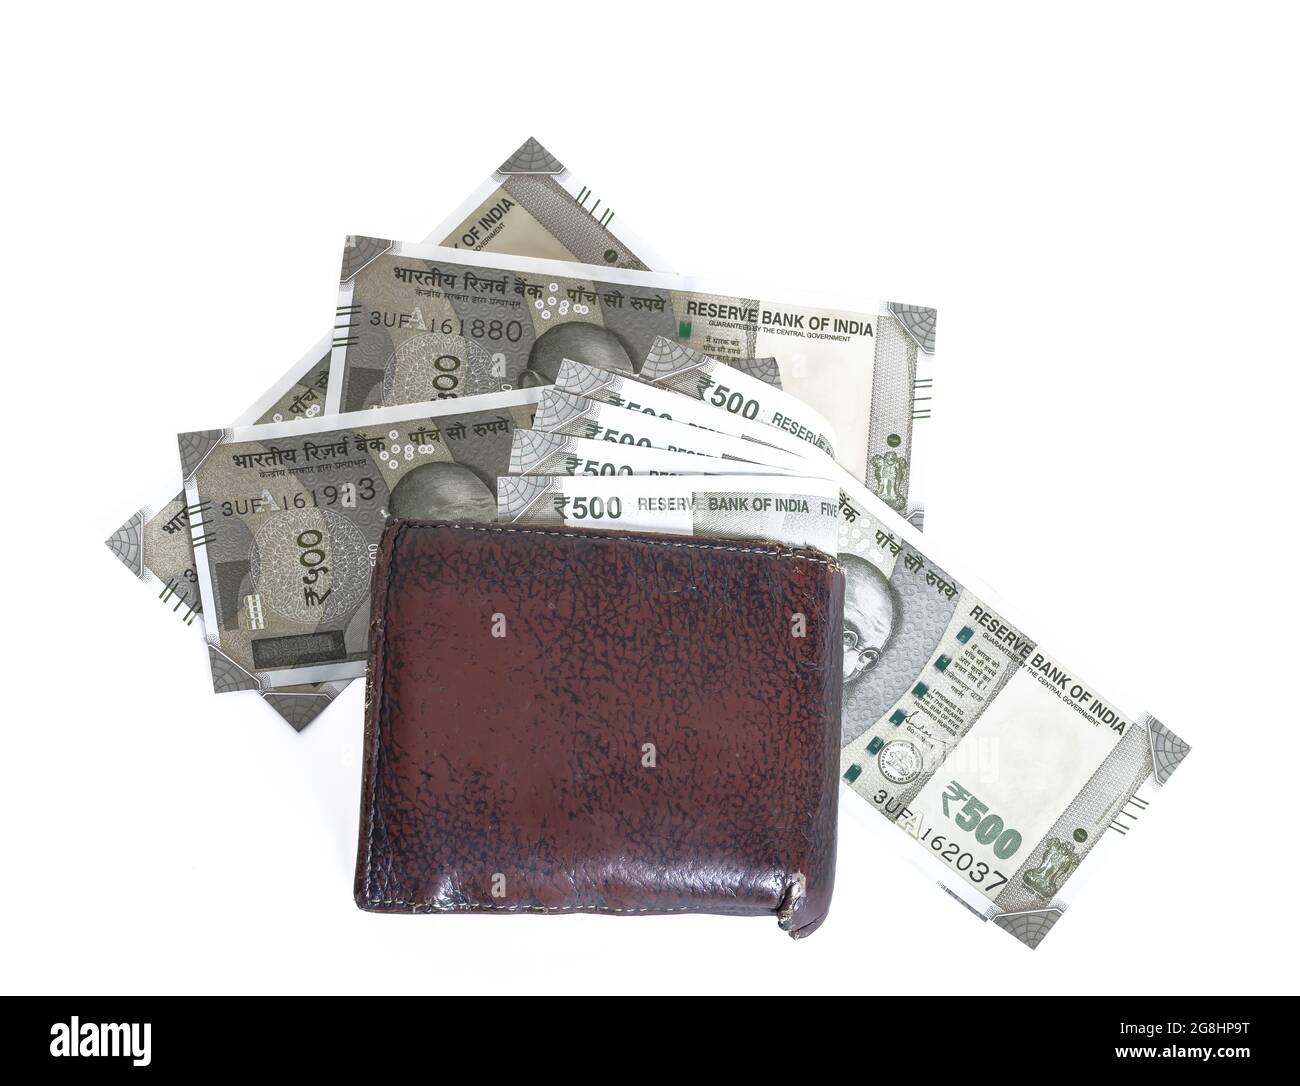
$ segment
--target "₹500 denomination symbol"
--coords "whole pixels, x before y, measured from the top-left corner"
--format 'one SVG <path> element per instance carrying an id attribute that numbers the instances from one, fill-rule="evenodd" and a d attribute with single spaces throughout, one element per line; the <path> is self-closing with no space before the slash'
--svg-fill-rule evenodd
<path id="1" fill-rule="evenodd" d="M 328 509 L 287 509 L 266 518 L 255 534 L 250 555 L 250 580 L 259 587 L 253 598 L 278 614 L 300 624 L 333 620 L 352 611 L 365 593 L 371 570 L 369 542 L 364 532 L 342 514 Z"/>
<path id="2" fill-rule="evenodd" d="M 941 798 L 944 814 L 950 817 L 960 829 L 970 832 L 979 844 L 989 846 L 997 858 L 1003 860 L 1011 858 L 1021 846 L 1022 836 L 1019 831 L 1005 826 L 1003 818 L 999 815 L 989 813 L 988 805 L 977 798 L 956 780 L 949 783 Z M 962 804 L 958 810 L 957 804 Z"/>

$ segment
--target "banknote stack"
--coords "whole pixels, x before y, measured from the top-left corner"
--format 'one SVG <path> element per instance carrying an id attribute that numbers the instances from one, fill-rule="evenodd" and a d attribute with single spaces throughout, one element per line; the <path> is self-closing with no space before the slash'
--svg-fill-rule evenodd
<path id="1" fill-rule="evenodd" d="M 937 314 L 927 306 L 889 302 L 844 307 L 823 297 L 817 268 L 784 268 L 818 288 L 756 297 L 753 290 L 657 271 L 664 263 L 536 140 L 528 140 L 421 245 L 353 236 L 344 245 L 335 328 L 228 427 L 181 434 L 179 487 L 129 517 L 107 544 L 187 627 L 204 631 L 216 691 L 250 691 L 298 730 L 312 722 L 348 682 L 365 674 L 370 576 L 379 535 L 388 517 L 631 530 L 775 541 L 835 555 L 846 577 L 841 773 L 845 788 L 879 812 L 883 835 L 975 913 L 1035 948 L 1065 911 L 1085 860 L 1116 848 L 1190 748 L 1156 718 L 1116 702 L 1041 644 L 939 544 L 921 535 Z"/>

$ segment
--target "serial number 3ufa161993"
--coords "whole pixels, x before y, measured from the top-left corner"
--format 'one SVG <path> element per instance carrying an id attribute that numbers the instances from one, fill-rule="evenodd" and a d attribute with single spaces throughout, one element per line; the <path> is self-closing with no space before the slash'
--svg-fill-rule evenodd
<path id="1" fill-rule="evenodd" d="M 225 500 L 220 505 L 223 516 L 241 516 L 292 509 L 321 508 L 338 507 L 348 509 L 356 509 L 359 501 L 366 502 L 374 500 L 377 495 L 375 480 L 369 477 L 364 477 L 355 481 L 332 484 L 284 495 L 272 495 L 269 490 L 264 490 L 260 496 Z"/>

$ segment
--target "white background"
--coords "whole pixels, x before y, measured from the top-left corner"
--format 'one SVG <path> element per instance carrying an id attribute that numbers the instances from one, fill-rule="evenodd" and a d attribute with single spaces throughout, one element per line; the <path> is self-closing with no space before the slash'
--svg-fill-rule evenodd
<path id="1" fill-rule="evenodd" d="M 816 5 L 786 5 L 222 4 L 192 15 L 176 7 L 23 5 L 6 15 L 4 186 L 3 756 L 0 760 L 0 986 L 13 991 L 485 991 L 1246 992 L 1296 989 L 1297 824 L 1296 329 L 1296 29 L 1282 5 Z M 175 432 L 225 424 L 329 326 L 344 233 L 420 239 L 528 134 L 535 134 L 681 270 L 747 283 L 920 301 L 940 308 L 929 532 L 1041 625 L 1031 630 L 1099 686 L 1131 690 L 1196 748 L 1150 810 L 1036 953 L 975 919 L 885 848 L 845 796 L 836 901 L 821 932 L 796 945 L 767 920 L 366 916 L 351 901 L 362 731 L 359 683 L 300 736 L 251 696 L 213 696 L 200 637 L 179 627 L 101 545 L 104 537 L 175 471 Z"/>

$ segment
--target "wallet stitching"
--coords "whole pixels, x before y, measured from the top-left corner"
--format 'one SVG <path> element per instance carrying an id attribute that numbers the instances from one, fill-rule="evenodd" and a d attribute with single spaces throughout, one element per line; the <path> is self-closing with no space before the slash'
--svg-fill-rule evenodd
<path id="1" fill-rule="evenodd" d="M 379 766 L 380 721 L 386 712 L 390 654 L 385 647 L 383 674 L 380 681 L 382 692 L 377 711 L 374 742 L 370 753 L 371 785 L 367 817 L 366 885 L 368 903 L 374 905 L 395 905 L 441 912 L 493 910 L 497 911 L 563 913 L 569 912 L 648 913 L 662 914 L 694 911 L 694 906 L 622 908 L 598 905 L 543 906 L 476 903 L 437 905 L 430 899 L 422 901 L 375 897 L 372 878 L 373 837 Z M 388 556 L 388 566 L 385 571 L 383 629 L 380 640 L 386 640 L 390 617 L 393 558 L 402 534 L 410 528 L 469 530 L 585 539 L 595 541 L 608 540 L 693 549 L 764 555 L 821 565 L 838 572 L 843 568 L 833 559 L 781 550 L 723 544 L 665 540 L 649 540 L 633 535 L 595 534 L 539 528 L 518 528 L 499 525 L 445 524 L 434 525 L 402 524 L 395 535 Z"/>
<path id="2" fill-rule="evenodd" d="M 399 532 L 409 528 L 434 530 L 450 528 L 459 530 L 552 536 L 562 538 L 578 538 L 593 541 L 616 541 L 639 543 L 649 546 L 712 550 L 761 555 L 823 565 L 836 570 L 843 568 L 832 558 L 804 554 L 782 548 L 777 544 L 775 549 L 741 546 L 718 543 L 678 541 L 663 539 L 649 539 L 636 535 L 610 533 L 605 535 L 543 528 L 520 528 L 502 525 L 457 524 L 414 524 L 403 524 Z"/>
<path id="3" fill-rule="evenodd" d="M 531 905 L 499 905 L 480 903 L 437 905 L 430 901 L 415 902 L 398 899 L 383 899 L 369 898 L 369 904 L 396 905 L 439 912 L 494 910 L 501 911 L 563 913 L 586 911 L 616 913 L 651 913 L 660 914 L 695 911 L 693 906 L 624 908 L 598 905 L 577 905 L 552 907 Z"/>
<path id="4" fill-rule="evenodd" d="M 379 773 L 378 753 L 382 720 L 386 711 L 390 654 L 385 643 L 389 622 L 391 602 L 391 582 L 393 565 L 392 556 L 405 529 L 404 525 L 396 533 L 387 557 L 388 564 L 385 570 L 383 626 L 377 642 L 385 645 L 383 674 L 380 679 L 381 695 L 376 714 L 374 738 L 370 755 L 370 799 L 368 807 L 367 826 L 366 877 L 367 899 L 373 903 L 377 902 L 373 889 L 372 872 L 373 838 L 378 777 Z"/>

